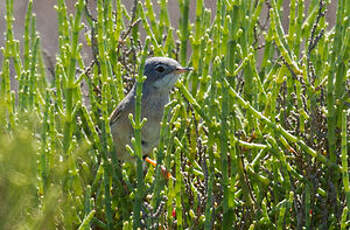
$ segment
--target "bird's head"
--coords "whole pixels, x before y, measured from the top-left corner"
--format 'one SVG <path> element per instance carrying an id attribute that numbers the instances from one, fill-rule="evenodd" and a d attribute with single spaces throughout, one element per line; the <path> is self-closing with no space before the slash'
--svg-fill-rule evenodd
<path id="1" fill-rule="evenodd" d="M 147 59 L 145 63 L 144 74 L 147 78 L 144 84 L 146 84 L 158 89 L 165 89 L 170 90 L 174 85 L 182 73 L 189 71 L 193 68 L 183 67 L 175 60 L 170 58 L 164 57 L 153 57 Z"/>

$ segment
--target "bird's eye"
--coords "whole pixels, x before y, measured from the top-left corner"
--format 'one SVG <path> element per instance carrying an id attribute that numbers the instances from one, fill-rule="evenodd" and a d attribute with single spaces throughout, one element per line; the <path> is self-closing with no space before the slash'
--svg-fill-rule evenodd
<path id="1" fill-rule="evenodd" d="M 159 72 L 164 72 L 165 68 L 164 70 L 164 67 L 160 66 L 156 68 L 156 71 Z"/>

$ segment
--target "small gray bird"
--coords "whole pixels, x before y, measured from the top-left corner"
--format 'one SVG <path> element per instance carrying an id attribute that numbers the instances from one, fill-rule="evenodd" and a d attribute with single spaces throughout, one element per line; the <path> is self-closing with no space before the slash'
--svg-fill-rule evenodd
<path id="1" fill-rule="evenodd" d="M 191 70 L 191 68 L 183 68 L 178 62 L 173 59 L 165 57 L 153 57 L 147 59 L 145 63 L 144 74 L 147 78 L 144 82 L 143 86 L 141 108 L 141 112 L 142 120 L 145 116 L 147 120 L 141 131 L 142 141 L 142 148 L 144 156 L 151 152 L 154 147 L 159 144 L 160 134 L 160 123 L 163 115 L 164 107 L 169 101 L 169 92 L 180 76 L 180 74 Z M 135 108 L 136 84 L 133 87 L 112 113 L 110 117 L 111 133 L 112 131 L 113 140 L 116 145 L 116 152 L 119 160 L 128 161 L 134 160 L 128 152 L 125 147 L 127 144 L 131 146 L 131 139 L 134 135 L 133 128 L 128 117 L 131 112 L 135 116 L 134 112 Z"/>

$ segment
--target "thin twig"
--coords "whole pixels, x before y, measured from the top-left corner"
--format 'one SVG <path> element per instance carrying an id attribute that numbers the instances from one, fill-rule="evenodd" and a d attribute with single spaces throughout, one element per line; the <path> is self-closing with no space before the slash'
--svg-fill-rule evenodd
<path id="1" fill-rule="evenodd" d="M 91 48 L 93 57 L 95 62 L 98 66 L 99 71 L 100 70 L 100 66 L 97 56 L 98 58 L 98 45 L 96 37 L 95 24 L 97 21 L 92 15 L 88 5 L 89 5 L 89 0 L 85 0 L 85 12 L 86 16 L 93 22 L 90 24 L 91 30 Z"/>
<path id="2" fill-rule="evenodd" d="M 316 75 L 314 69 L 312 62 L 310 58 L 312 50 L 316 47 L 321 38 L 323 37 L 324 33 L 324 29 L 321 29 L 321 30 L 317 36 L 315 34 L 321 18 L 325 16 L 325 12 L 322 12 L 322 11 L 324 7 L 324 2 L 325 1 L 321 0 L 319 4 L 318 14 L 315 22 L 313 25 L 313 27 L 311 33 L 311 37 L 309 40 L 307 55 L 307 75 L 309 79 L 308 80 L 313 84 L 315 76 Z M 311 75 L 310 73 L 311 71 Z"/>
<path id="3" fill-rule="evenodd" d="M 44 57 L 45 55 L 45 58 L 47 61 L 48 66 L 47 69 L 49 71 L 53 78 L 55 78 L 55 65 L 53 59 L 52 61 L 52 57 L 47 50 L 43 49 L 43 52 L 42 50 Z"/>

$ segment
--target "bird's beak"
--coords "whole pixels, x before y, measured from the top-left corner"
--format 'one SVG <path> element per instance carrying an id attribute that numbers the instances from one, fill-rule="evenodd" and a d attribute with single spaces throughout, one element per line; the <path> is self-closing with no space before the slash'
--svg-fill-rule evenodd
<path id="1" fill-rule="evenodd" d="M 180 68 L 176 68 L 174 72 L 176 74 L 180 74 L 193 70 L 193 68 L 191 67 L 178 67 Z"/>

